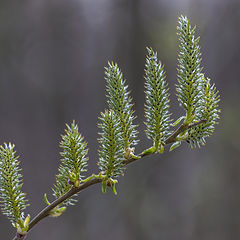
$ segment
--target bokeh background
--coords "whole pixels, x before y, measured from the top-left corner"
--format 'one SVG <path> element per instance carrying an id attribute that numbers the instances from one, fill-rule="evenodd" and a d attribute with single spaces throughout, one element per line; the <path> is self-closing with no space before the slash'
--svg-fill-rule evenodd
<path id="1" fill-rule="evenodd" d="M 100 185 L 95 185 L 80 194 L 78 206 L 70 207 L 62 217 L 53 219 L 45 219 L 29 233 L 28 239 L 35 240 L 45 239 L 126 240 L 233 240 L 240 239 L 240 113 L 239 109 L 240 93 L 240 0 L 37 0 L 1 0 L 0 5 L 0 144 L 10 141 L 16 144 L 16 148 L 20 156 L 24 177 L 24 189 L 31 203 L 26 212 L 30 213 L 32 217 L 44 207 L 43 194 L 47 193 L 52 201 L 51 191 L 59 162 L 59 140 L 66 124 L 75 119 L 90 148 L 89 174 L 96 172 L 98 130 L 96 125 L 99 114 L 106 106 L 104 70 L 108 60 L 118 62 L 128 82 L 135 105 L 140 143 L 137 147 L 136 153 L 151 145 L 144 135 L 144 87 L 143 72 L 147 45 L 158 51 L 159 57 L 166 67 L 167 78 L 171 92 L 171 110 L 175 119 L 184 112 L 179 108 L 175 93 L 177 54 L 178 44 L 176 34 L 177 17 L 181 14 L 186 15 L 190 18 L 192 25 L 197 25 L 197 34 L 201 36 L 202 64 L 206 73 L 215 83 L 221 94 L 221 120 L 213 137 L 209 139 L 205 148 L 191 150 L 186 144 L 173 152 L 146 158 L 129 166 L 124 177 L 119 178 L 118 195 L 114 196 L 110 191 L 103 196 Z M 16 233 L 4 215 L 0 214 L 0 239 L 11 239 Z"/>

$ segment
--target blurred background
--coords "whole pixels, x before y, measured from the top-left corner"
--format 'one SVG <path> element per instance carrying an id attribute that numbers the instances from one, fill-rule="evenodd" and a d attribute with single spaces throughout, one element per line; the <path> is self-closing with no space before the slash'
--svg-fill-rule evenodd
<path id="1" fill-rule="evenodd" d="M 165 65 L 169 86 L 171 90 L 171 110 L 175 119 L 184 112 L 179 108 L 175 92 L 178 42 L 176 35 L 177 18 L 182 14 L 189 17 L 192 25 L 197 25 L 197 34 L 201 36 L 202 64 L 206 73 L 215 83 L 221 94 L 221 120 L 214 134 L 201 149 L 192 149 L 186 144 L 173 152 L 149 157 L 128 166 L 125 176 L 120 178 L 117 187 L 118 195 L 114 196 L 110 191 L 106 195 L 102 195 L 100 185 L 95 185 L 82 192 L 79 197 L 79 202 L 76 206 L 68 208 L 62 217 L 44 219 L 28 234 L 28 239 L 35 240 L 45 239 L 124 240 L 231 240 L 240 239 L 240 130 L 239 119 L 240 83 L 239 79 L 240 71 L 240 0 L 64 0 L 1 0 L 0 5 L 0 144 L 10 141 L 15 143 L 20 158 L 24 176 L 24 189 L 32 205 L 25 210 L 33 217 L 44 207 L 43 194 L 47 192 L 49 200 L 53 200 L 51 191 L 59 163 L 59 141 L 66 124 L 75 119 L 90 148 L 89 174 L 96 172 L 98 130 L 96 125 L 99 114 L 106 106 L 104 70 L 108 60 L 118 62 L 129 85 L 135 104 L 140 143 L 136 149 L 137 153 L 151 145 L 144 133 L 144 82 L 143 78 L 146 50 L 146 46 L 151 46 L 157 51 L 160 59 Z M 12 239 L 15 231 L 4 215 L 0 214 L 0 239 Z"/>

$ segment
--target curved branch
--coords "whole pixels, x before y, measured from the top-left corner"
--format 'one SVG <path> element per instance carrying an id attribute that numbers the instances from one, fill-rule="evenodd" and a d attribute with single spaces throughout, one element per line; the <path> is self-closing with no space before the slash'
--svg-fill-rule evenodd
<path id="1" fill-rule="evenodd" d="M 178 135 L 186 130 L 194 127 L 203 123 L 206 123 L 207 120 L 205 119 L 203 119 L 197 122 L 193 123 L 192 123 L 188 125 L 187 125 L 184 123 L 171 135 L 166 139 L 165 144 L 169 144 L 175 142 Z"/>
<path id="2" fill-rule="evenodd" d="M 165 145 L 173 143 L 177 141 L 177 136 L 181 133 L 187 130 L 188 129 L 192 128 L 203 123 L 206 123 L 207 120 L 205 119 L 203 119 L 199 121 L 191 124 L 187 125 L 184 123 L 182 123 L 180 127 L 166 139 L 165 144 Z M 150 154 L 147 154 L 143 152 L 144 153 L 139 154 L 137 158 L 132 157 L 124 161 L 125 165 L 129 164 L 138 160 Z"/>
<path id="3" fill-rule="evenodd" d="M 40 221 L 46 217 L 49 216 L 50 211 L 63 202 L 67 199 L 71 197 L 75 194 L 83 190 L 92 185 L 102 182 L 102 179 L 94 178 L 82 184 L 78 187 L 73 187 L 66 193 L 59 198 L 54 201 L 49 205 L 42 210 L 34 219 L 30 222 L 28 232 Z M 203 123 L 207 123 L 205 119 L 203 119 L 199 121 L 198 122 L 187 125 L 183 123 L 175 132 L 166 139 L 165 144 L 165 145 L 168 144 L 172 143 L 176 141 L 178 135 L 186 130 L 196 126 Z M 124 164 L 127 165 L 148 155 L 150 154 L 147 154 L 141 153 L 136 157 L 132 157 L 124 161 Z M 17 234 L 16 235 L 13 240 L 22 240 L 27 236 Z"/>
<path id="4" fill-rule="evenodd" d="M 89 180 L 89 181 L 82 184 L 78 187 L 73 187 L 66 193 L 46 207 L 30 222 L 28 232 L 40 221 L 46 217 L 49 216 L 50 211 L 70 197 L 79 192 L 85 189 L 90 186 L 101 182 L 103 180 L 94 178 L 94 179 Z M 25 234 L 25 236 L 17 234 L 13 240 L 23 240 L 26 236 Z"/>

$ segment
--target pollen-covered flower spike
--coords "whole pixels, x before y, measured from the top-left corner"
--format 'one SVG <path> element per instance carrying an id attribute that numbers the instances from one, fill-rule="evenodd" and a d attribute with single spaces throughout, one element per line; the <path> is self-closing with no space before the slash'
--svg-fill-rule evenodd
<path id="1" fill-rule="evenodd" d="M 164 67 L 158 59 L 157 57 L 157 53 L 152 50 L 152 48 L 147 48 L 148 54 L 146 58 L 145 71 L 145 92 L 146 96 L 145 113 L 146 120 L 145 124 L 147 128 L 146 131 L 147 137 L 153 141 L 153 147 L 152 147 L 154 151 L 162 152 L 163 150 L 164 142 L 167 137 L 170 133 L 169 128 L 170 124 L 169 103 L 169 95 L 167 85 L 165 78 L 166 78 Z"/>
<path id="2" fill-rule="evenodd" d="M 101 114 L 99 126 L 100 130 L 99 136 L 100 134 L 99 143 L 100 144 L 99 151 L 99 159 L 98 164 L 103 176 L 103 192 L 107 191 L 105 190 L 108 182 L 111 186 L 113 191 L 115 192 L 115 183 L 114 178 L 124 174 L 124 162 L 123 164 L 124 157 L 124 145 L 123 134 L 121 130 L 121 126 L 118 117 L 113 111 L 106 110 L 105 112 Z"/>
<path id="3" fill-rule="evenodd" d="M 83 173 L 87 171 L 86 169 L 87 165 L 88 157 L 86 156 L 88 152 L 87 145 L 80 133 L 79 133 L 77 124 L 73 121 L 71 125 L 66 125 L 65 133 L 62 137 L 62 141 L 60 143 L 60 147 L 62 150 L 60 154 L 62 158 L 61 160 L 61 164 L 59 167 L 59 171 L 56 177 L 56 183 L 53 188 L 54 196 L 58 198 L 67 192 L 73 187 L 79 187 L 80 184 L 83 177 Z M 76 200 L 72 197 L 64 201 L 64 205 L 73 205 Z"/>
<path id="4" fill-rule="evenodd" d="M 201 147 L 199 146 L 204 145 L 207 137 L 211 136 L 215 129 L 215 126 L 218 122 L 220 110 L 219 111 L 218 105 L 220 98 L 217 90 L 214 84 L 211 84 L 211 82 L 209 78 L 205 78 L 203 74 L 202 75 L 201 97 L 201 102 L 200 107 L 196 115 L 196 121 L 200 120 L 205 119 L 205 122 L 195 127 L 188 130 L 188 133 L 187 142 L 189 142 L 191 146 L 196 146 Z"/>
<path id="5" fill-rule="evenodd" d="M 186 111 L 185 123 L 190 124 L 194 120 L 196 112 L 201 104 L 200 88 L 201 82 L 201 56 L 199 44 L 199 37 L 195 38 L 195 27 L 191 27 L 191 26 L 187 17 L 181 16 L 179 19 L 177 30 L 177 34 L 179 38 L 180 43 L 179 47 L 178 62 L 178 73 L 177 96 L 180 104 Z"/>
<path id="6" fill-rule="evenodd" d="M 105 77 L 107 84 L 106 86 L 108 102 L 109 109 L 113 111 L 120 121 L 120 127 L 123 134 L 124 148 L 125 152 L 130 150 L 134 146 L 137 144 L 137 133 L 136 128 L 137 126 L 133 124 L 135 118 L 133 108 L 132 110 L 133 105 L 131 97 L 129 95 L 128 87 L 125 80 L 123 79 L 123 75 L 117 64 L 112 63 L 108 62 L 108 67 L 105 68 Z"/>
<path id="7" fill-rule="evenodd" d="M 22 192 L 21 187 L 22 189 L 23 182 L 22 177 L 21 170 L 19 166 L 20 163 L 16 155 L 16 151 L 14 149 L 15 146 L 11 143 L 7 144 L 6 143 L 2 146 L 0 146 L 0 202 L 2 211 L 9 219 L 14 227 L 17 228 L 17 232 L 20 234 L 25 235 L 28 229 L 29 218 L 30 219 L 29 215 L 25 218 L 23 212 L 28 205 L 27 203 L 26 194 Z"/>

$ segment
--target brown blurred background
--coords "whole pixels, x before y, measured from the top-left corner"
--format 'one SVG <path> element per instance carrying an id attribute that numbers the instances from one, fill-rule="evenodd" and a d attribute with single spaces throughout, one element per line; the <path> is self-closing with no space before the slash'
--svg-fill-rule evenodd
<path id="1" fill-rule="evenodd" d="M 31 204 L 26 211 L 33 217 L 44 207 L 43 194 L 47 193 L 52 201 L 51 191 L 59 163 L 58 144 L 65 125 L 75 119 L 90 148 L 89 173 L 97 172 L 97 118 L 106 106 L 104 68 L 108 60 L 117 61 L 127 79 L 135 105 L 140 142 L 135 151 L 139 152 L 150 145 L 144 134 L 144 88 L 143 71 L 145 62 L 146 46 L 151 46 L 158 51 L 159 57 L 166 67 L 167 77 L 171 91 L 171 109 L 174 119 L 184 113 L 179 107 L 175 96 L 177 45 L 176 29 L 177 17 L 181 14 L 186 15 L 190 18 L 192 25 L 197 25 L 197 34 L 201 36 L 202 63 L 207 76 L 214 81 L 221 94 L 221 120 L 213 137 L 209 139 L 205 148 L 191 150 L 186 144 L 173 152 L 147 158 L 129 166 L 124 177 L 120 178 L 117 187 L 118 197 L 109 192 L 104 196 L 99 185 L 94 186 L 81 193 L 78 205 L 69 208 L 62 217 L 54 219 L 45 219 L 34 228 L 28 236 L 28 240 L 57 240 L 73 239 L 96 240 L 233 240 L 240 239 L 240 113 L 239 109 L 240 91 L 240 0 L 84 0 L 1 0 L 0 5 L 0 143 L 11 141 L 15 144 L 22 163 L 24 178 L 24 187 Z M 5 216 L 0 213 L 0 239 L 12 239 L 15 232 Z"/>

